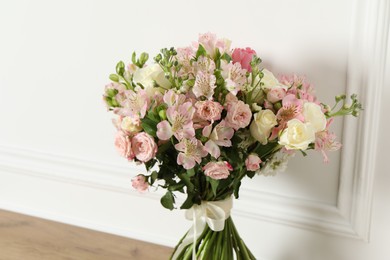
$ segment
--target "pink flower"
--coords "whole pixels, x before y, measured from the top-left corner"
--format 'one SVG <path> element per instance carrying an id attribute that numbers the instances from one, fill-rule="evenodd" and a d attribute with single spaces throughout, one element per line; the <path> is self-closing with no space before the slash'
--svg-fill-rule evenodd
<path id="1" fill-rule="evenodd" d="M 324 162 L 327 163 L 329 162 L 329 159 L 326 153 L 328 151 L 335 151 L 341 148 L 341 143 L 340 143 L 336 141 L 335 142 L 336 136 L 334 133 L 330 133 L 328 129 L 329 125 L 333 122 L 333 118 L 329 120 L 328 121 L 328 122 L 325 130 L 320 132 L 316 133 L 315 146 L 315 150 L 321 152 L 323 156 Z"/>
<path id="2" fill-rule="evenodd" d="M 149 184 L 146 180 L 145 176 L 141 175 L 138 175 L 132 179 L 132 185 L 137 191 L 142 192 L 146 191 L 148 189 L 149 185 Z"/>
<path id="3" fill-rule="evenodd" d="M 226 118 L 227 124 L 236 130 L 240 128 L 244 128 L 249 125 L 250 121 L 251 123 L 252 114 L 251 110 L 248 104 L 246 104 L 242 101 L 238 101 L 238 102 L 229 103 L 228 105 Z"/>
<path id="4" fill-rule="evenodd" d="M 190 138 L 192 139 L 182 139 L 179 143 L 175 145 L 175 147 L 180 153 L 178 154 L 177 161 L 178 164 L 183 166 L 186 169 L 190 169 L 194 167 L 196 163 L 200 164 L 201 162 L 201 158 L 207 156 L 207 152 L 201 142 L 195 138 Z"/>
<path id="5" fill-rule="evenodd" d="M 167 109 L 167 119 L 157 124 L 157 137 L 162 140 L 168 140 L 173 135 L 179 140 L 186 138 L 190 138 L 195 136 L 195 131 L 193 125 L 193 117 L 195 110 L 191 102 L 186 102 L 178 106 L 177 108 L 173 106 Z"/>
<path id="6" fill-rule="evenodd" d="M 303 122 L 304 118 L 302 114 L 303 105 L 303 101 L 299 99 L 298 99 L 292 94 L 288 94 L 283 98 L 282 103 L 282 107 L 277 113 L 277 117 L 282 123 L 280 124 L 286 123 L 290 120 L 295 118 Z"/>
<path id="7" fill-rule="evenodd" d="M 244 49 L 240 48 L 235 48 L 232 54 L 233 63 L 237 63 L 236 62 L 240 63 L 242 68 L 246 69 L 247 71 L 251 72 L 251 68 L 250 63 L 252 60 L 253 55 L 256 55 L 256 52 L 252 49 L 248 47 Z"/>
<path id="8" fill-rule="evenodd" d="M 136 134 L 132 139 L 131 144 L 132 142 L 132 148 L 137 159 L 142 162 L 146 162 L 153 158 L 156 155 L 158 147 L 154 140 L 154 138 L 148 134 L 144 132 L 143 132 Z"/>
<path id="9" fill-rule="evenodd" d="M 203 46 L 209 55 L 213 58 L 215 54 L 216 45 L 217 39 L 216 34 L 214 34 L 209 32 L 204 34 L 199 34 L 198 42 Z"/>
<path id="10" fill-rule="evenodd" d="M 233 137 L 234 133 L 234 130 L 230 127 L 226 126 L 226 123 L 223 119 L 219 124 L 214 127 L 213 131 L 211 131 L 212 129 L 212 124 L 208 125 L 209 126 L 204 127 L 202 132 L 203 136 L 208 137 L 209 139 L 205 144 L 205 148 L 207 152 L 215 158 L 218 159 L 220 155 L 220 150 L 219 146 L 228 147 L 232 146 L 231 140 L 229 140 Z"/>
<path id="11" fill-rule="evenodd" d="M 223 107 L 220 103 L 207 100 L 208 101 L 199 101 L 195 103 L 195 105 L 197 109 L 197 113 L 198 115 L 201 119 L 210 121 L 214 120 L 218 120 L 221 118 L 221 114 L 223 109 Z"/>
<path id="12" fill-rule="evenodd" d="M 205 175 L 213 179 L 219 180 L 220 179 L 227 179 L 230 174 L 230 172 L 228 172 L 233 170 L 231 165 L 228 162 L 224 161 L 219 161 L 217 162 L 210 162 L 206 164 L 203 168 Z"/>
<path id="13" fill-rule="evenodd" d="M 147 94 L 145 90 L 141 89 L 139 89 L 136 93 L 132 90 L 126 90 L 124 93 L 126 97 L 121 103 L 122 108 L 117 108 L 113 111 L 122 116 L 131 116 L 132 114 L 136 114 L 140 116 L 140 118 L 144 118 L 145 116 L 150 103 L 150 101 Z"/>
<path id="14" fill-rule="evenodd" d="M 216 84 L 216 78 L 213 74 L 205 73 L 201 71 L 199 71 L 196 76 L 195 80 L 195 84 L 192 89 L 192 91 L 197 98 L 203 96 L 210 100 L 214 94 L 214 90 L 216 87 L 215 82 Z"/>
<path id="15" fill-rule="evenodd" d="M 255 171 L 259 169 L 260 167 L 261 160 L 258 156 L 254 154 L 250 154 L 245 161 L 245 164 L 248 171 Z"/>
<path id="16" fill-rule="evenodd" d="M 267 94 L 267 100 L 272 103 L 275 103 L 283 99 L 286 95 L 286 90 L 284 88 L 278 87 L 273 87 Z"/>
<path id="17" fill-rule="evenodd" d="M 129 136 L 125 135 L 122 131 L 118 131 L 115 138 L 115 146 L 120 155 L 130 160 L 134 159 L 134 154 L 132 150 L 132 146 L 131 141 Z"/>
<path id="18" fill-rule="evenodd" d="M 241 64 L 239 63 L 231 64 L 233 63 L 230 63 L 226 64 L 222 64 L 222 75 L 224 78 L 226 83 L 226 87 L 232 94 L 237 95 L 238 91 L 242 90 L 242 88 L 245 84 L 247 80 L 246 75 L 247 70 L 242 68 Z"/>

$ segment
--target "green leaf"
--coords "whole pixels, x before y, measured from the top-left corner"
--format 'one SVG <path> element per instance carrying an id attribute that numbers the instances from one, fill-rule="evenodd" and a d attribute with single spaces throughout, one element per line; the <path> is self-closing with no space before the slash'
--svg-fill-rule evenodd
<path id="1" fill-rule="evenodd" d="M 217 189 L 219 184 L 219 180 L 216 180 L 209 177 L 206 178 L 207 180 L 211 185 L 212 191 L 214 196 L 217 196 Z"/>
<path id="2" fill-rule="evenodd" d="M 150 183 L 152 186 L 157 179 L 158 177 L 158 172 L 157 171 L 153 171 L 151 175 L 150 176 Z"/>
<path id="3" fill-rule="evenodd" d="M 188 177 L 192 177 L 195 176 L 195 172 L 194 168 L 189 169 L 187 171 L 187 175 Z"/>
<path id="4" fill-rule="evenodd" d="M 247 171 L 247 175 L 249 178 L 253 178 L 255 176 L 256 172 L 254 171 Z"/>
<path id="5" fill-rule="evenodd" d="M 174 208 L 174 206 L 175 200 L 171 191 L 167 191 L 165 195 L 161 198 L 160 203 L 161 201 L 162 206 L 170 210 L 173 210 Z"/>
<path id="6" fill-rule="evenodd" d="M 197 59 L 201 56 L 206 56 L 207 54 L 206 50 L 205 49 L 202 44 L 199 44 L 198 51 L 197 49 L 196 55 L 196 59 Z"/>
<path id="7" fill-rule="evenodd" d="M 190 177 L 186 174 L 178 174 L 178 177 L 184 182 L 187 187 L 187 192 L 193 192 L 195 188 L 194 184 L 191 181 Z"/>
<path id="8" fill-rule="evenodd" d="M 190 209 L 193 205 L 194 204 L 193 200 L 194 194 L 190 193 L 188 193 L 188 195 L 186 199 L 182 205 L 181 205 L 180 209 Z"/>
<path id="9" fill-rule="evenodd" d="M 239 190 L 241 185 L 241 181 L 239 179 L 235 179 L 233 186 L 234 191 L 234 195 L 237 200 L 239 197 Z"/>
<path id="10" fill-rule="evenodd" d="M 146 117 L 141 120 L 141 125 L 145 132 L 154 137 L 156 137 L 157 127 L 157 123 Z"/>
<path id="11" fill-rule="evenodd" d="M 221 59 L 222 59 L 228 62 L 229 64 L 232 59 L 230 55 L 226 53 L 223 54 Z"/>

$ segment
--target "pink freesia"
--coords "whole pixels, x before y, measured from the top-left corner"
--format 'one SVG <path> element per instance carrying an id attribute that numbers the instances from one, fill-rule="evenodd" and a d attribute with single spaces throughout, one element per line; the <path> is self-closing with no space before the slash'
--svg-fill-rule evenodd
<path id="1" fill-rule="evenodd" d="M 220 179 L 225 179 L 229 177 L 230 173 L 229 171 L 232 171 L 233 169 L 231 165 L 228 162 L 224 161 L 219 161 L 217 162 L 210 162 L 206 164 L 203 168 L 205 175 L 213 179 L 219 180 Z"/>
<path id="2" fill-rule="evenodd" d="M 202 132 L 203 136 L 208 137 L 209 139 L 205 144 L 205 148 L 207 152 L 215 158 L 218 159 L 220 155 L 220 150 L 219 146 L 228 147 L 232 146 L 231 140 L 230 140 L 233 136 L 234 135 L 234 131 L 231 127 L 227 126 L 225 121 L 223 119 L 218 125 L 217 124 L 213 130 L 212 129 L 212 124 L 209 124 L 211 125 L 205 127 Z"/>
<path id="3" fill-rule="evenodd" d="M 258 155 L 252 154 L 250 154 L 245 161 L 245 164 L 248 171 L 255 171 L 259 169 L 260 167 L 260 163 L 262 162 Z"/>
<path id="4" fill-rule="evenodd" d="M 221 118 L 221 114 L 223 109 L 223 107 L 219 102 L 215 102 L 207 100 L 208 101 L 199 101 L 195 103 L 195 105 L 197 109 L 197 114 L 201 119 L 210 121 L 214 120 L 218 120 Z"/>
<path id="5" fill-rule="evenodd" d="M 154 138 L 148 134 L 144 132 L 143 132 L 136 134 L 132 139 L 131 144 L 132 142 L 132 148 L 137 159 L 142 162 L 146 162 L 150 160 L 156 155 L 158 147 L 154 140 Z"/>
<path id="6" fill-rule="evenodd" d="M 213 74 L 205 73 L 199 71 L 196 76 L 195 80 L 195 84 L 192 89 L 192 91 L 197 98 L 201 97 L 202 96 L 206 97 L 207 99 L 211 99 L 214 93 L 214 89 L 216 88 L 215 82 L 216 84 L 216 78 Z"/>
<path id="7" fill-rule="evenodd" d="M 178 154 L 177 161 L 178 164 L 183 166 L 186 169 L 190 169 L 194 167 L 196 163 L 200 164 L 201 162 L 201 158 L 205 157 L 208 154 L 204 147 L 200 141 L 193 137 L 194 138 L 188 139 L 183 138 L 179 143 L 175 145 L 176 151 L 177 149 L 180 153 Z"/>
<path id="8" fill-rule="evenodd" d="M 232 102 L 228 104 L 227 111 L 226 120 L 227 124 L 236 130 L 247 127 L 251 121 L 252 115 L 251 109 L 250 109 L 249 105 L 240 100 L 240 101 L 236 102 Z"/>
<path id="9" fill-rule="evenodd" d="M 233 63 L 240 63 L 242 68 L 246 69 L 247 71 L 251 72 L 251 68 L 250 63 L 251 62 L 254 55 L 256 55 L 256 52 L 252 49 L 248 47 L 244 49 L 242 48 L 237 48 L 233 50 L 232 57 Z"/>
<path id="10" fill-rule="evenodd" d="M 136 190 L 140 192 L 144 192 L 148 189 L 149 185 L 149 184 L 146 180 L 145 176 L 141 175 L 138 175 L 132 179 L 132 185 Z"/>
<path id="11" fill-rule="evenodd" d="M 118 131 L 115 137 L 115 146 L 120 155 L 124 157 L 129 160 L 135 159 L 134 158 L 134 153 L 132 149 L 132 145 L 130 137 L 126 135 L 121 131 Z"/>
<path id="12" fill-rule="evenodd" d="M 193 125 L 193 117 L 195 110 L 191 102 L 186 102 L 176 107 L 169 107 L 167 110 L 167 119 L 157 124 L 157 137 L 162 140 L 167 140 L 173 135 L 179 140 L 186 138 L 190 138 L 195 136 L 195 131 Z"/>

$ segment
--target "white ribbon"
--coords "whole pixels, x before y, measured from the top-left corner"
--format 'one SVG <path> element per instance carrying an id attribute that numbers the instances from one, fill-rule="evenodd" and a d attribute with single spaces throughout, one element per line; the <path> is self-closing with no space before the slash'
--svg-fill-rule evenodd
<path id="1" fill-rule="evenodd" d="M 230 197 L 222 201 L 202 201 L 201 205 L 195 205 L 185 212 L 186 219 L 193 221 L 193 226 L 188 232 L 186 236 L 182 241 L 172 258 L 174 260 L 176 260 L 178 256 L 185 247 L 193 242 L 192 260 L 196 260 L 196 242 L 202 233 L 206 226 L 206 224 L 214 231 L 222 231 L 224 228 L 225 220 L 229 217 L 233 202 L 232 197 Z"/>

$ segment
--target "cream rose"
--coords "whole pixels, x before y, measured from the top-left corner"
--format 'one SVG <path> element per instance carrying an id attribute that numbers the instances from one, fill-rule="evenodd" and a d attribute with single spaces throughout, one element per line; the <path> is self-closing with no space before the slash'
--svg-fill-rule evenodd
<path id="1" fill-rule="evenodd" d="M 150 88 L 154 87 L 154 81 L 160 86 L 168 90 L 171 86 L 170 82 L 165 78 L 164 72 L 160 66 L 159 64 L 152 64 L 154 65 L 147 66 L 143 68 L 138 69 L 133 75 L 133 80 L 134 82 L 142 84 L 145 88 Z"/>
<path id="2" fill-rule="evenodd" d="M 317 104 L 311 102 L 307 102 L 304 104 L 303 111 L 303 115 L 305 119 L 305 122 L 307 122 L 311 123 L 317 133 L 318 132 L 325 130 L 327 122 L 326 118 L 320 106 Z"/>
<path id="3" fill-rule="evenodd" d="M 264 85 L 263 84 L 263 88 L 267 89 L 271 89 L 277 87 L 281 87 L 287 90 L 287 86 L 284 85 L 279 82 L 277 78 L 273 75 L 274 74 L 266 69 L 262 69 L 263 77 L 261 80 L 261 81 Z"/>
<path id="4" fill-rule="evenodd" d="M 141 131 L 142 129 L 142 127 L 140 125 L 140 120 L 138 116 L 132 116 L 130 117 L 124 117 L 121 121 L 121 129 L 127 132 L 132 133 L 136 133 Z"/>
<path id="5" fill-rule="evenodd" d="M 270 134 L 272 129 L 277 123 L 276 116 L 271 110 L 267 109 L 266 110 L 262 110 L 255 114 L 253 122 L 251 123 L 250 130 L 252 136 L 261 143 L 265 145 L 268 141 L 268 138 Z"/>
<path id="6" fill-rule="evenodd" d="M 287 122 L 287 128 L 281 133 L 279 144 L 284 146 L 288 150 L 295 149 L 306 150 L 309 144 L 315 142 L 315 129 L 311 123 L 304 123 L 297 119 L 293 119 Z"/>

